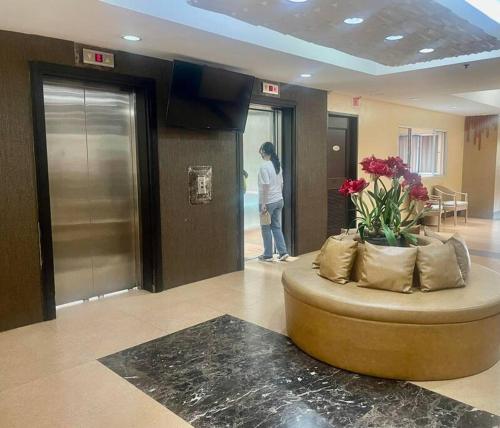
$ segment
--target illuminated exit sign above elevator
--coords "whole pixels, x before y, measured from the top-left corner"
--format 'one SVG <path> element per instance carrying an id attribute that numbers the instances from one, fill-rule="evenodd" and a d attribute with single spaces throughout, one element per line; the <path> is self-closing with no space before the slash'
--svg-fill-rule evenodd
<path id="1" fill-rule="evenodd" d="M 114 54 L 107 52 L 99 51 L 83 48 L 83 63 L 86 64 L 96 65 L 105 67 L 114 68 Z"/>
<path id="2" fill-rule="evenodd" d="M 279 84 L 276 83 L 262 82 L 262 93 L 266 95 L 269 95 L 279 97 L 280 95 L 280 88 Z"/>

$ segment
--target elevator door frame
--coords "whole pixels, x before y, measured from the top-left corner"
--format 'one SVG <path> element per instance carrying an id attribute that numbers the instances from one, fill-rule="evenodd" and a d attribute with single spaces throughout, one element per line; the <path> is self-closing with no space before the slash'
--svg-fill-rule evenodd
<path id="1" fill-rule="evenodd" d="M 258 105 L 281 110 L 282 114 L 282 124 L 281 128 L 282 138 L 281 151 L 282 149 L 281 160 L 283 168 L 283 173 L 284 189 L 283 193 L 284 199 L 284 205 L 282 229 L 288 244 L 288 250 L 291 256 L 296 256 L 296 228 L 295 224 L 296 212 L 296 199 L 295 195 L 296 189 L 296 103 L 292 101 L 259 95 L 253 95 L 251 101 L 250 105 Z M 239 244 L 238 265 L 238 270 L 243 270 L 245 266 L 244 253 L 244 209 L 243 178 L 243 140 L 242 133 L 237 133 L 237 140 L 236 160 L 237 164 L 237 191 L 239 196 L 238 235 Z"/>
<path id="2" fill-rule="evenodd" d="M 44 81 L 57 79 L 72 82 L 83 82 L 88 84 L 113 86 L 128 92 L 134 92 L 136 96 L 136 124 L 138 191 L 141 263 L 142 269 L 140 276 L 143 289 L 153 292 L 162 291 L 161 241 L 159 198 L 159 180 L 156 117 L 155 83 L 153 79 L 133 77 L 106 71 L 36 62 L 30 63 L 35 151 L 39 223 L 41 277 L 44 320 L 54 319 L 56 315 L 54 269 L 49 186 L 43 88 Z"/>

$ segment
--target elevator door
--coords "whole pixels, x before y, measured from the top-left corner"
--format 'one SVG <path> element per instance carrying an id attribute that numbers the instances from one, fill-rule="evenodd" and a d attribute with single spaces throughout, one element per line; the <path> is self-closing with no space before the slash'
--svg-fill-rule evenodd
<path id="1" fill-rule="evenodd" d="M 63 304 L 133 287 L 139 285 L 140 272 L 135 135 L 135 94 L 113 90 L 64 85 L 47 81 L 44 85 L 44 97 L 53 251 L 56 305 Z"/>

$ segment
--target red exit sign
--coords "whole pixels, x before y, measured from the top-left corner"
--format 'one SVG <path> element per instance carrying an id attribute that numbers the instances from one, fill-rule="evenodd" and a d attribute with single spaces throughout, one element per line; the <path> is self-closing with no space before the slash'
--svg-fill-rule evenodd
<path id="1" fill-rule="evenodd" d="M 83 63 L 86 64 L 97 65 L 105 67 L 114 68 L 114 56 L 112 53 L 83 48 Z"/>
<path id="2" fill-rule="evenodd" d="M 267 95 L 278 96 L 280 95 L 280 89 L 279 84 L 266 82 L 262 82 L 262 93 Z"/>

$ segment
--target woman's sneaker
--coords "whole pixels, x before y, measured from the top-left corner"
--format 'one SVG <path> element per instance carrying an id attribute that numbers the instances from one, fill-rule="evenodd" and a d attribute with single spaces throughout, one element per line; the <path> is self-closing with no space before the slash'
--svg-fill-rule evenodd
<path id="1" fill-rule="evenodd" d="M 273 262 L 273 257 L 265 257 L 264 255 L 260 255 L 259 257 L 258 255 L 258 260 L 261 261 L 269 262 Z"/>
<path id="2" fill-rule="evenodd" d="M 285 261 L 289 258 L 289 254 L 288 253 L 284 253 L 286 254 L 281 255 L 278 260 L 281 261 Z"/>

